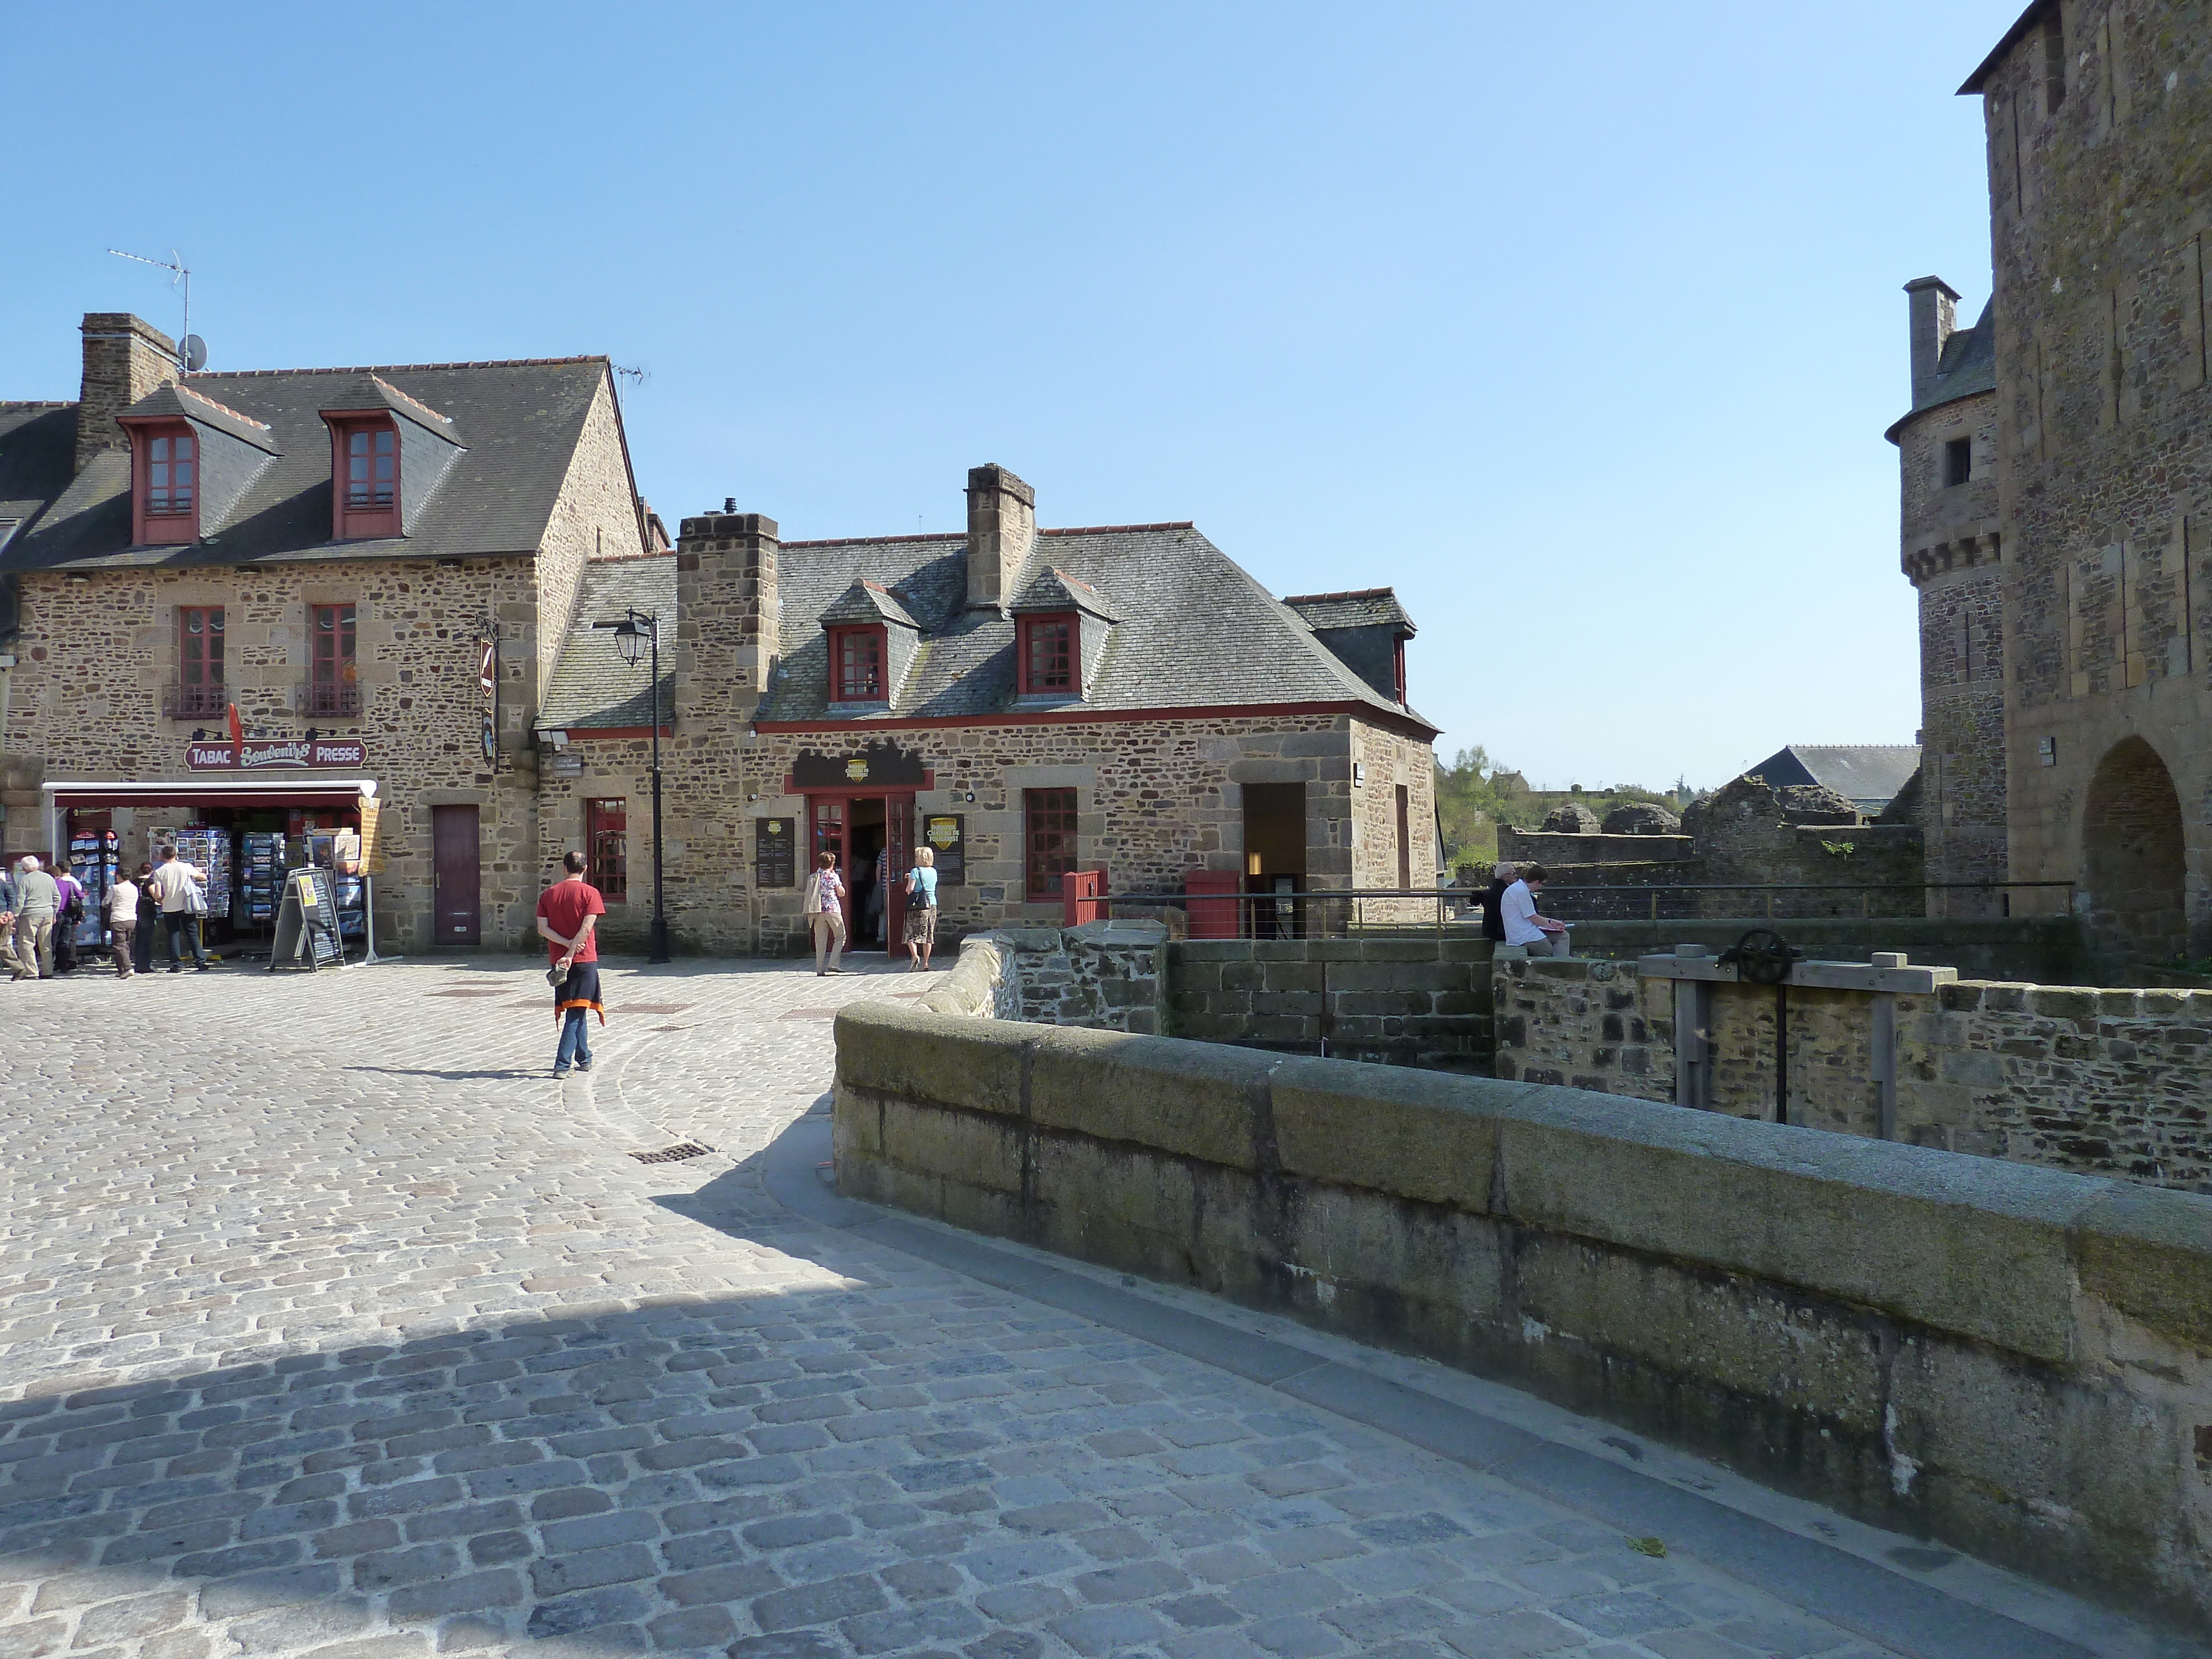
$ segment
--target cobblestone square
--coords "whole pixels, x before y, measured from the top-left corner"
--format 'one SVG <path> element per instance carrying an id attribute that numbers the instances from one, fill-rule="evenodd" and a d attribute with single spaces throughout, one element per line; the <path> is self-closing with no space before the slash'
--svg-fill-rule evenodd
<path id="1" fill-rule="evenodd" d="M 823 980 L 792 963 L 611 967 L 596 1069 L 556 1083 L 549 1073 L 556 1026 L 532 963 L 510 959 L 404 962 L 333 975 L 80 977 L 8 988 L 0 1091 L 0 1659 L 194 1659 L 301 1653 L 351 1659 L 505 1651 L 726 1653 L 737 1659 L 890 1655 L 1238 1656 L 1576 1655 L 1700 1659 L 1758 1654 L 1870 1659 L 1883 1648 L 1679 1550 L 1658 1559 L 1553 1502 L 1234 1373 L 799 1214 L 769 1193 L 763 1153 L 823 1103 L 832 1070 L 830 1016 L 849 998 L 915 994 L 927 979 L 871 971 Z M 2085 1613 L 2111 1640 L 2023 1648 L 2049 1654 L 2180 1652 Z M 690 1142 L 711 1152 L 648 1164 L 631 1156 Z"/>

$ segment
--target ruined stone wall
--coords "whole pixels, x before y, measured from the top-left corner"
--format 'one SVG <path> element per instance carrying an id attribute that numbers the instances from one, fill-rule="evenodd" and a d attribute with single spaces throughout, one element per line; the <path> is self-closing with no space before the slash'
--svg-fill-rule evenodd
<path id="1" fill-rule="evenodd" d="M 999 1017 L 1044 1024 L 1157 1035 L 1161 1029 L 1166 930 L 1157 923 L 1101 921 L 1069 928 L 1010 928 L 994 935 L 1008 963 L 1005 974 L 1011 1006 Z"/>
<path id="2" fill-rule="evenodd" d="M 2189 950 L 2212 952 L 2212 669 L 2204 650 L 2211 596 L 2212 386 L 2208 386 L 2207 284 L 2212 255 L 2201 183 L 2212 157 L 2212 17 L 2149 0 L 2054 7 L 1999 60 L 1984 86 L 1990 165 L 2008 670 L 2008 769 L 2013 875 L 2091 880 L 2084 831 L 2100 760 L 2130 736 L 2148 743 L 2173 777 L 2185 836 Z"/>
<path id="3" fill-rule="evenodd" d="M 1492 1048 L 1490 940 L 1458 930 L 1441 935 L 1287 940 L 1178 940 L 1167 946 L 1167 1030 L 1178 1036 L 1299 1053 L 1325 1052 L 1338 1058 L 1454 1069 L 1487 1070 Z"/>
<path id="4" fill-rule="evenodd" d="M 2212 992 L 2091 989 L 1962 980 L 1924 995 L 1896 995 L 1896 1138 L 1915 1145 L 2212 1194 Z M 1658 1102 L 1675 1099 L 1675 981 L 1640 976 L 1634 963 L 1537 958 L 1496 963 L 1497 1076 L 1574 1086 Z M 1864 993 L 1789 987 L 1789 1122 L 1864 1137 L 1880 1134 L 1880 1091 L 1873 1067 L 1873 999 Z M 1712 1097 L 1717 1111 L 1771 1121 L 1776 1110 L 1776 988 L 1723 984 L 1711 987 Z"/>
<path id="5" fill-rule="evenodd" d="M 363 740 L 368 760 L 345 775 L 375 778 L 386 805 L 379 831 L 387 869 L 375 882 L 379 942 L 395 951 L 431 947 L 433 807 L 471 804 L 479 810 L 483 942 L 523 945 L 532 937 L 541 867 L 536 824 L 537 754 L 528 739 L 538 665 L 530 654 L 536 590 L 531 560 L 518 557 L 441 566 L 429 561 L 330 561 L 235 568 L 207 567 L 26 574 L 3 746 L 20 761 L 7 799 L 6 844 L 10 853 L 41 847 L 47 834 L 38 785 L 50 779 L 159 781 L 188 777 L 184 752 L 195 726 L 217 735 L 222 717 L 164 718 L 163 696 L 176 680 L 179 606 L 224 607 L 227 687 L 247 729 L 294 737 L 309 726 Z M 307 678 L 311 605 L 354 604 L 362 715 L 337 720 L 300 713 L 299 693 Z M 480 751 L 477 640 L 488 616 L 513 635 L 502 651 L 502 750 L 495 768 Z M 138 808 L 125 836 L 127 854 L 143 859 L 144 825 L 188 822 L 183 808 Z M 272 791 L 310 774 L 270 771 Z"/>

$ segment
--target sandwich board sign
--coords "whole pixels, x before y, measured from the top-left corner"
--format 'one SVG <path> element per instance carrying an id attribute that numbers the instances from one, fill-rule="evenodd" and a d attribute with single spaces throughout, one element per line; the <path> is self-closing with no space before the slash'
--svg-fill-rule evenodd
<path id="1" fill-rule="evenodd" d="M 288 878 L 277 918 L 268 970 L 298 967 L 303 960 L 311 972 L 325 967 L 345 967 L 334 891 L 329 871 L 313 866 L 293 870 Z"/>

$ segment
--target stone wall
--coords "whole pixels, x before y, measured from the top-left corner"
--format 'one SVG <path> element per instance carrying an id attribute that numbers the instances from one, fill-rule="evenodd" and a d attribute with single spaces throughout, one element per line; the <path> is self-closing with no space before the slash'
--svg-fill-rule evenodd
<path id="1" fill-rule="evenodd" d="M 2089 972 L 2079 923 L 2069 915 L 2040 915 L 2003 918 L 1875 917 L 1793 918 L 1777 927 L 1795 945 L 1821 959 L 1865 961 L 1875 951 L 1906 953 L 1913 963 L 1954 967 L 1964 978 L 2024 981 L 2050 985 L 2086 984 Z M 1577 957 L 1632 959 L 1687 942 L 1708 945 L 1716 953 L 1736 943 L 1747 930 L 1769 925 L 1765 918 L 1753 915 L 1736 917 L 1660 921 L 1626 918 L 1579 923 L 1572 932 Z"/>
<path id="2" fill-rule="evenodd" d="M 1071 928 L 1013 928 L 995 934 L 1000 951 L 1012 959 L 1006 977 L 1012 989 L 1011 1011 L 1000 1016 L 1036 1023 L 1152 1034 L 1160 1032 L 1167 929 L 1155 922 L 1100 921 Z"/>
<path id="3" fill-rule="evenodd" d="M 1960 980 L 1923 995 L 1895 995 L 1893 1138 L 1916 1145 L 2212 1194 L 2212 991 L 2092 989 Z M 1676 1098 L 1675 981 L 1642 975 L 1634 963 L 1542 959 L 1498 961 L 1494 987 L 1498 1076 L 1670 1103 Z M 1881 1133 L 1873 998 L 1863 993 L 1798 985 L 1788 988 L 1789 1122 L 1862 1137 Z M 1776 1108 L 1778 996 L 1774 987 L 1718 983 L 1711 988 L 1712 1108 L 1725 1114 L 1771 1121 Z"/>
<path id="4" fill-rule="evenodd" d="M 1179 940 L 1167 945 L 1166 1029 L 1177 1036 L 1304 1054 L 1324 1052 L 1339 1058 L 1463 1070 L 1487 1070 L 1492 1049 L 1490 940 L 1461 931 L 1441 934 L 1298 940 Z"/>
<path id="5" fill-rule="evenodd" d="M 1495 1377 L 1701 1453 L 1881 1525 L 1937 1540 L 2144 1612 L 2212 1625 L 2212 1528 L 2203 1504 L 2199 1436 L 2212 1411 L 2212 1209 L 2191 1195 L 1571 1091 L 1254 1053 L 1216 1045 L 946 1017 L 877 1002 L 840 1012 L 834 1144 L 841 1192 L 1249 1304 Z"/>

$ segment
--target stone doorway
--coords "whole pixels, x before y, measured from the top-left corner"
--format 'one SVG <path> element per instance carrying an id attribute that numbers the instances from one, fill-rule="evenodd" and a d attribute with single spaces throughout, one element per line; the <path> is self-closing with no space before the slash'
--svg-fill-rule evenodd
<path id="1" fill-rule="evenodd" d="M 2133 736 L 2115 745 L 2099 764 L 2090 783 L 2082 829 L 2082 868 L 2089 932 L 2098 949 L 2132 963 L 2162 963 L 2186 952 L 2188 943 L 2185 842 L 2179 801 L 2169 770 L 2149 743 Z"/>

